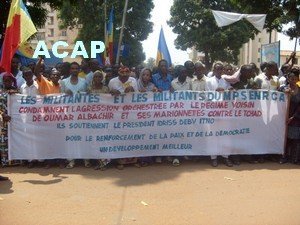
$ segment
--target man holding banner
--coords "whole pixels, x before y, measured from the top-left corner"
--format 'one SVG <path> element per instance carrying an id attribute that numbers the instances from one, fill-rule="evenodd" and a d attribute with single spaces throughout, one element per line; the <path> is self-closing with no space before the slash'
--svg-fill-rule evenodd
<path id="1" fill-rule="evenodd" d="M 213 68 L 213 76 L 211 77 L 206 80 L 206 85 L 205 90 L 208 91 L 218 91 L 220 92 L 228 90 L 232 88 L 228 82 L 223 78 L 220 76 L 222 76 L 223 68 L 223 64 L 219 63 L 216 63 Z M 218 165 L 217 155 L 211 155 L 211 164 L 213 167 L 217 167 Z M 226 166 L 231 167 L 233 166 L 232 162 L 230 160 L 228 155 L 222 155 L 223 159 L 224 158 Z"/>

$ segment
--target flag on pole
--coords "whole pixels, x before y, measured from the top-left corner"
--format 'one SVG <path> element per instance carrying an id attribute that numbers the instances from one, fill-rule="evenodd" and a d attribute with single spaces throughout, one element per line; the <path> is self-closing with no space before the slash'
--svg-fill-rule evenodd
<path id="1" fill-rule="evenodd" d="M 11 60 L 19 47 L 28 40 L 28 38 L 37 32 L 37 31 L 25 6 L 21 0 L 12 0 L 9 13 L 5 34 L 2 50 L 1 62 L 0 67 L 2 67 L 5 71 L 10 72 L 11 68 Z"/>
<path id="2" fill-rule="evenodd" d="M 107 50 L 108 55 L 108 59 L 106 57 L 105 64 L 107 64 L 109 62 L 109 64 L 112 64 L 113 62 L 114 57 L 113 44 L 113 25 L 114 9 L 112 8 L 110 12 L 109 19 L 107 26 L 107 46 L 106 44 L 108 51 Z M 109 59 L 109 61 L 107 60 Z"/>
<path id="3" fill-rule="evenodd" d="M 156 65 L 158 65 L 159 61 L 163 59 L 165 59 L 168 63 L 169 67 L 172 64 L 171 59 L 169 52 L 164 35 L 163 28 L 161 28 L 160 33 L 158 45 L 157 55 L 156 60 Z"/>

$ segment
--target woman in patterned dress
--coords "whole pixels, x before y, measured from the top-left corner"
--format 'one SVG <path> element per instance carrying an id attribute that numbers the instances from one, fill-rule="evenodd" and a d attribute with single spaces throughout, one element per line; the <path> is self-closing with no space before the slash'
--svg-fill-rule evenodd
<path id="1" fill-rule="evenodd" d="M 8 158 L 8 123 L 10 119 L 10 118 L 7 114 L 7 100 L 8 94 L 11 94 L 19 92 L 18 91 L 16 87 L 17 85 L 15 77 L 8 73 L 3 74 L 3 87 L 0 93 L 0 112 L 1 116 L 0 137 L 0 151 L 1 165 L 2 167 L 10 165 L 14 165 L 15 161 L 9 161 Z"/>

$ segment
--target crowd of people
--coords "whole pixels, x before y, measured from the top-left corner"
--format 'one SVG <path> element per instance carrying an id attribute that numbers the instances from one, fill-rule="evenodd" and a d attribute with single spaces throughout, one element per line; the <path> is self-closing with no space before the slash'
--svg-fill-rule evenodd
<path id="1" fill-rule="evenodd" d="M 80 66 L 77 62 L 68 63 L 66 62 L 58 64 L 53 68 L 48 68 L 41 57 L 36 63 L 31 63 L 27 65 L 20 65 L 18 57 L 13 57 L 11 65 L 11 73 L 4 72 L 0 74 L 1 93 L 0 98 L 0 109 L 2 122 L 0 140 L 1 165 L 5 166 L 17 164 L 24 164 L 31 168 L 41 163 L 47 168 L 56 164 L 63 168 L 73 168 L 78 160 L 70 159 L 45 160 L 40 162 L 33 160 L 17 162 L 8 160 L 7 127 L 10 117 L 7 113 L 7 95 L 17 93 L 31 96 L 61 93 L 72 95 L 80 92 L 95 93 L 109 93 L 114 96 L 131 92 L 154 92 L 187 90 L 198 91 L 224 91 L 229 90 L 252 89 L 277 90 L 289 93 L 290 99 L 287 139 L 287 147 L 284 155 L 280 157 L 280 163 L 292 162 L 298 164 L 300 148 L 300 96 L 299 67 L 293 65 L 295 54 L 294 52 L 288 61 L 278 69 L 276 62 L 263 62 L 259 68 L 253 63 L 238 67 L 220 62 L 214 64 L 210 72 L 202 62 L 185 61 L 184 65 L 178 65 L 174 67 L 169 66 L 166 60 L 161 60 L 156 68 L 145 68 L 141 66 L 130 68 L 124 66 L 116 65 L 103 67 L 94 59 L 83 59 Z M 158 157 L 126 158 L 114 160 L 107 159 L 83 160 L 85 167 L 91 167 L 94 163 L 94 168 L 104 170 L 110 165 L 115 165 L 119 169 L 123 169 L 125 165 L 131 164 L 137 167 L 146 166 L 152 163 L 161 163 L 166 160 L 176 166 L 180 165 L 181 160 L 188 160 L 193 157 Z M 239 165 L 242 159 L 250 163 L 263 162 L 266 156 L 233 156 L 223 155 L 222 159 L 227 166 Z M 218 158 L 215 154 L 211 159 L 211 166 L 218 167 Z M 0 176 L 0 181 L 8 178 Z"/>

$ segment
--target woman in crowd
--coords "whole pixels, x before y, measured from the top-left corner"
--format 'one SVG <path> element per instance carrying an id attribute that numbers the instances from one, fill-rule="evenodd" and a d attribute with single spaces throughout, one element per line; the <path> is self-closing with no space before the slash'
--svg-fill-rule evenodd
<path id="1" fill-rule="evenodd" d="M 144 68 L 141 73 L 141 75 L 137 82 L 138 90 L 141 92 L 147 92 L 151 91 L 156 92 L 158 90 L 152 82 L 151 83 L 152 77 L 152 71 L 148 68 Z"/>
<path id="2" fill-rule="evenodd" d="M 9 162 L 8 157 L 8 122 L 10 118 L 7 114 L 7 100 L 8 94 L 18 93 L 17 87 L 16 89 L 17 85 L 16 78 L 11 75 L 12 74 L 6 73 L 3 76 L 3 88 L 0 95 L 0 105 L 1 123 L 2 123 L 0 127 L 0 151 L 1 165 L 4 166 L 10 165 L 14 163 L 14 161 Z"/>
<path id="3" fill-rule="evenodd" d="M 141 71 L 140 75 L 139 80 L 138 78 L 137 84 L 139 92 L 157 92 L 158 90 L 152 82 L 152 73 L 151 69 L 147 68 L 145 68 Z M 143 167 L 148 166 L 151 162 L 152 164 L 152 157 L 142 157 L 141 159 L 140 157 L 141 166 Z"/>
<path id="4" fill-rule="evenodd" d="M 109 93 L 109 91 L 108 87 L 104 85 L 104 75 L 102 71 L 98 70 L 97 70 L 93 73 L 93 77 L 91 83 L 91 84 L 88 88 L 88 93 L 98 94 L 105 93 Z M 105 170 L 110 162 L 112 160 L 108 159 L 99 159 L 98 161 L 97 159 L 97 164 L 95 168 L 93 169 L 98 170 Z"/>
<path id="5" fill-rule="evenodd" d="M 300 130 L 300 89 L 297 84 L 298 80 L 299 82 L 299 77 L 297 76 L 293 73 L 289 73 L 288 78 L 288 84 L 280 88 L 280 90 L 290 94 L 289 119 L 288 117 L 287 125 L 288 123 L 287 143 L 286 150 L 284 156 L 280 159 L 280 163 L 287 163 L 285 162 L 290 161 L 293 163 L 298 163 L 299 156 L 299 152 Z"/>

